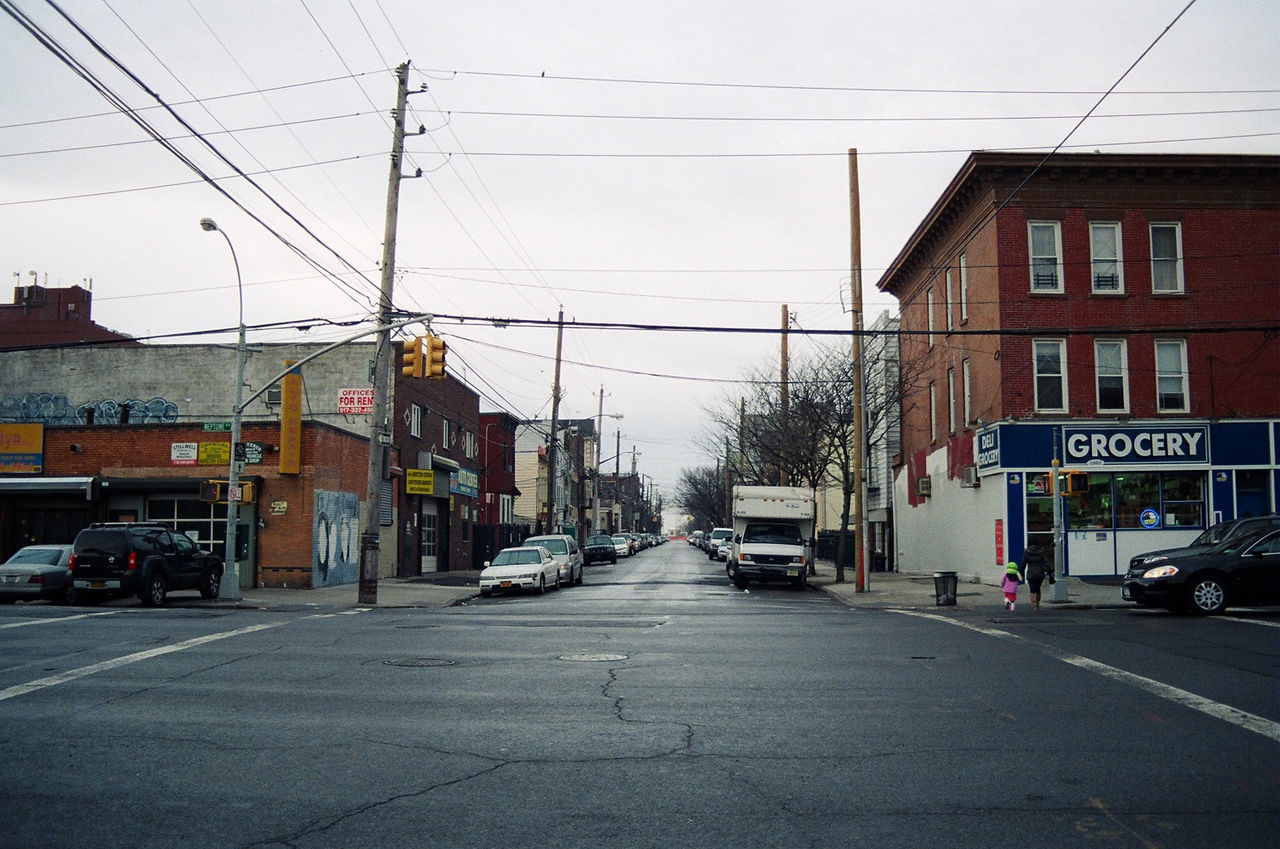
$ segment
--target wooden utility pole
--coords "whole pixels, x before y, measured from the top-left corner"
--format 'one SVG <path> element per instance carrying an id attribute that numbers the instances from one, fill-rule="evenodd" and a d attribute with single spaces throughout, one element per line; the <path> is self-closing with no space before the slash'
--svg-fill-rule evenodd
<path id="1" fill-rule="evenodd" d="M 366 489 L 364 528 L 361 537 L 358 600 L 360 604 L 377 604 L 381 522 L 381 496 L 386 470 L 385 448 L 390 445 L 391 435 L 387 415 L 392 359 L 389 327 L 393 293 L 399 192 L 404 142 L 409 63 L 405 62 L 396 70 L 397 90 L 396 106 L 393 116 L 393 142 L 387 193 L 380 290 L 376 322 L 380 329 L 376 337 L 373 367 L 374 394 L 370 419 L 369 457 Z"/>
<path id="2" fill-rule="evenodd" d="M 864 388 L 863 373 L 864 367 L 862 331 L 863 321 L 861 266 L 860 205 L 856 149 L 850 149 L 848 154 L 850 203 L 852 315 L 854 372 L 853 377 L 854 437 L 855 441 L 854 462 L 855 486 L 853 496 L 853 523 L 856 530 L 855 541 L 858 553 L 856 567 L 856 590 L 863 593 L 870 589 L 867 568 L 867 531 L 865 518 L 865 468 L 866 456 L 864 410 Z"/>
<path id="3" fill-rule="evenodd" d="M 563 307 L 558 312 L 556 343 L 556 350 L 552 394 L 552 409 L 550 435 L 547 462 L 547 479 L 546 526 L 543 533 L 558 533 L 559 529 L 556 525 L 555 480 L 557 444 L 558 416 L 560 396 L 561 361 L 563 330 Z"/>
<path id="4" fill-rule="evenodd" d="M 787 304 L 783 304 L 781 310 L 781 343 L 780 384 L 781 435 L 779 461 L 779 484 L 783 486 L 789 485 L 789 470 L 787 465 L 791 452 L 790 438 L 788 425 L 789 415 L 789 309 Z"/>

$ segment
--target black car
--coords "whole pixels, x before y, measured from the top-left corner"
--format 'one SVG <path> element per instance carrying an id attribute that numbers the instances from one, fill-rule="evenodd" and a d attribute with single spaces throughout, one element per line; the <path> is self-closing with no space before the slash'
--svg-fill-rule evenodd
<path id="1" fill-rule="evenodd" d="M 607 535 L 596 535 L 587 538 L 583 548 L 583 558 L 585 565 L 597 562 L 607 562 L 611 564 L 617 564 L 617 553 L 612 537 Z"/>
<path id="2" fill-rule="evenodd" d="M 1187 545 L 1183 547 L 1145 552 L 1132 557 L 1129 564 L 1131 572 L 1140 568 L 1150 569 L 1167 560 L 1204 552 L 1213 546 L 1237 537 L 1269 529 L 1280 528 L 1280 515 L 1269 514 L 1264 516 L 1246 517 L 1220 522 L 1209 527 Z"/>
<path id="3" fill-rule="evenodd" d="M 79 533 L 74 541 L 71 562 L 71 569 L 78 600 L 111 595 L 137 595 L 144 606 L 160 606 L 172 590 L 197 589 L 205 599 L 218 597 L 223 568 L 222 562 L 214 555 L 201 549 L 187 535 L 161 523 L 95 523 Z"/>
<path id="4" fill-rule="evenodd" d="M 1131 568 L 1123 582 L 1123 598 L 1141 605 L 1210 614 L 1220 613 L 1229 606 L 1269 605 L 1280 604 L 1280 530 L 1262 530 L 1229 539 L 1200 553 L 1172 559 L 1156 565 Z"/>

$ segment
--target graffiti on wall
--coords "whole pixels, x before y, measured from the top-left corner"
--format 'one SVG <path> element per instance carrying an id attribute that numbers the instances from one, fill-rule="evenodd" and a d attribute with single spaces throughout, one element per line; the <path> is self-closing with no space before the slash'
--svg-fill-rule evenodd
<path id="1" fill-rule="evenodd" d="M 148 400 L 134 399 L 123 400 L 103 399 L 76 405 L 63 393 L 28 393 L 26 394 L 0 397 L 0 422 L 42 423 L 48 426 L 98 424 L 145 424 L 177 422 L 179 413 L 179 405 L 157 395 Z"/>
<path id="2" fill-rule="evenodd" d="M 353 493 L 314 490 L 313 556 L 313 587 L 354 583 L 358 578 L 359 532 L 359 497 Z"/>

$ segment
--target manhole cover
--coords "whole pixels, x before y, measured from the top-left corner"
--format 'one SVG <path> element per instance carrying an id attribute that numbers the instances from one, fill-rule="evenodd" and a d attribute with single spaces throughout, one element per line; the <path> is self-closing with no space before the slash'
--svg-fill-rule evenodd
<path id="1" fill-rule="evenodd" d="M 398 658 L 383 661 L 385 665 L 415 668 L 451 666 L 456 662 L 450 660 L 437 658 Z"/>
<path id="2" fill-rule="evenodd" d="M 580 654 L 561 655 L 559 660 L 579 662 L 598 662 L 619 661 L 628 659 L 628 655 L 622 654 L 600 653 L 584 653 Z"/>

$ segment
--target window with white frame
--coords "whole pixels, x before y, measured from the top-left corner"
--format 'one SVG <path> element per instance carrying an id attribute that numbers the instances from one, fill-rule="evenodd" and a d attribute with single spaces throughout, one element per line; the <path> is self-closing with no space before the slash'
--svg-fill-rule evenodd
<path id="1" fill-rule="evenodd" d="M 955 434 L 957 429 L 956 424 L 956 415 L 955 368 L 948 368 L 947 373 L 947 383 L 948 399 L 947 403 L 948 411 L 948 430 L 949 434 Z"/>
<path id="2" fill-rule="evenodd" d="M 450 422 L 446 419 L 442 419 L 442 437 L 441 450 L 447 450 L 450 445 Z"/>
<path id="3" fill-rule="evenodd" d="M 1117 222 L 1090 222 L 1091 278 L 1092 291 L 1096 294 L 1110 294 L 1124 292 L 1122 258 L 1121 225 Z"/>
<path id="4" fill-rule="evenodd" d="M 1128 395 L 1127 352 L 1125 340 L 1095 340 L 1095 369 L 1097 400 L 1097 409 L 1099 413 L 1120 413 L 1128 411 Z"/>
<path id="5" fill-rule="evenodd" d="M 932 381 L 929 384 L 929 420 L 930 442 L 936 441 L 938 429 L 937 430 L 936 387 L 936 382 Z"/>
<path id="6" fill-rule="evenodd" d="M 1060 221 L 1033 221 L 1028 223 L 1031 284 L 1031 292 L 1055 292 L 1059 293 L 1063 291 L 1063 276 Z"/>
<path id="7" fill-rule="evenodd" d="M 927 328 L 928 332 L 927 337 L 929 346 L 933 346 L 934 342 L 933 332 L 934 330 L 934 295 L 931 287 L 926 294 L 926 310 Z"/>
<path id="8" fill-rule="evenodd" d="M 968 302 L 967 269 L 966 257 L 964 253 L 960 253 L 958 260 L 959 280 L 959 297 L 960 319 L 962 323 L 968 321 Z"/>
<path id="9" fill-rule="evenodd" d="M 1182 340 L 1155 340 L 1155 351 L 1157 407 L 1158 412 L 1188 412 L 1186 343 Z"/>
<path id="10" fill-rule="evenodd" d="M 1065 340 L 1057 339 L 1036 339 L 1033 343 L 1035 409 L 1039 412 L 1065 412 L 1067 408 L 1067 396 L 1065 346 Z"/>
<path id="11" fill-rule="evenodd" d="M 474 460 L 477 455 L 477 442 L 476 433 L 467 430 L 464 434 L 464 444 L 465 458 Z"/>
<path id="12" fill-rule="evenodd" d="M 417 438 L 421 438 L 422 416 L 422 407 L 417 404 L 411 404 L 409 408 L 409 430 L 410 436 Z"/>
<path id="13" fill-rule="evenodd" d="M 953 305 L 952 272 L 949 267 L 945 273 L 945 307 L 946 329 L 949 331 L 954 328 Z"/>
<path id="14" fill-rule="evenodd" d="M 971 397 L 970 368 L 970 360 L 966 358 L 962 360 L 961 369 L 961 376 L 963 407 L 963 419 L 966 426 L 973 424 Z"/>
<path id="15" fill-rule="evenodd" d="M 1150 236 L 1152 275 L 1152 292 L 1158 294 L 1182 293 L 1184 289 L 1181 236 L 1181 224 L 1174 223 L 1150 223 Z"/>

